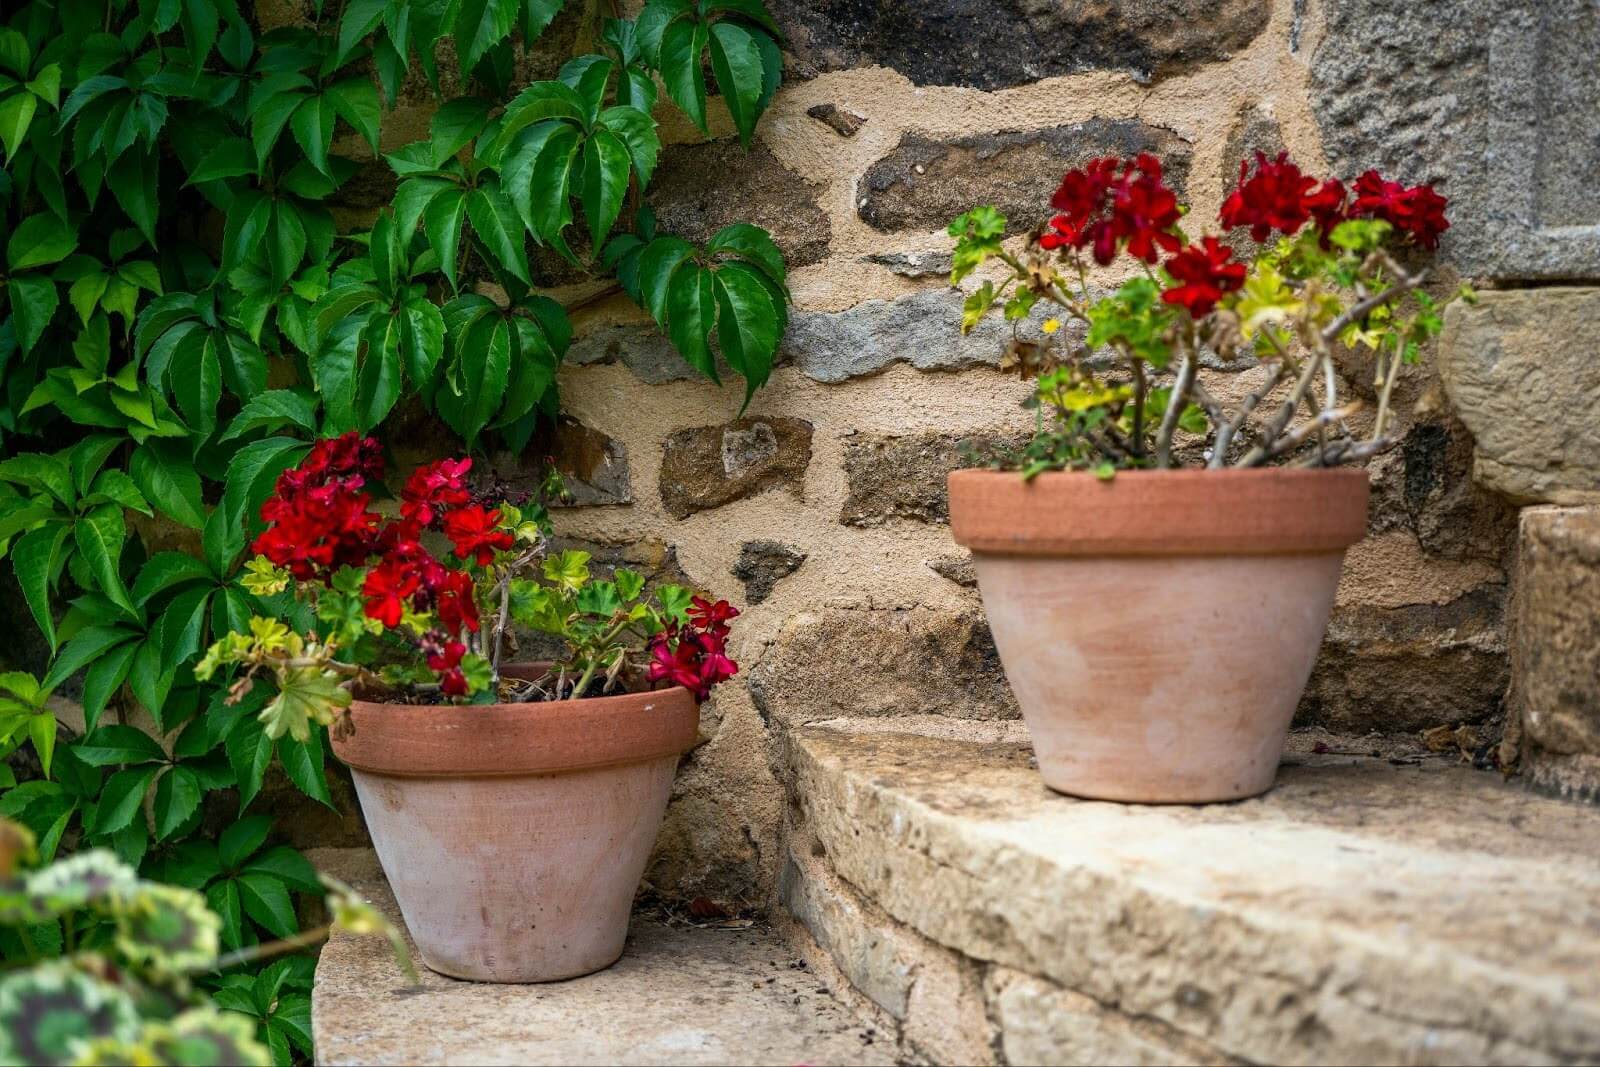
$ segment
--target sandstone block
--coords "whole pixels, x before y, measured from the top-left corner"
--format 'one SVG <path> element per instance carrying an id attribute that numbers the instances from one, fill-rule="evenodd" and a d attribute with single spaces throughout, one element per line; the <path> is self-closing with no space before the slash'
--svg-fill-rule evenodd
<path id="1" fill-rule="evenodd" d="M 673 433 L 665 442 L 660 477 L 660 489 L 663 505 L 674 518 L 681 518 L 771 489 L 783 489 L 798 498 L 803 495 L 804 474 L 811 457 L 812 424 L 795 418 L 746 418 L 722 425 L 690 428 Z"/>
<path id="2" fill-rule="evenodd" d="M 1018 442 L 990 435 L 959 436 L 932 434 L 901 436 L 859 434 L 847 440 L 844 463 L 849 491 L 839 520 L 846 525 L 872 528 L 897 519 L 941 524 L 949 521 L 947 476 L 951 471 L 970 464 L 965 457 L 970 453 L 983 458 Z"/>
<path id="3" fill-rule="evenodd" d="M 1600 347 L 1600 288 L 1561 288 L 1482 292 L 1475 307 L 1458 302 L 1449 308 L 1438 350 L 1439 370 L 1449 399 L 1476 442 L 1475 475 L 1483 484 L 1519 503 L 1600 503 L 1600 362 L 1593 355 Z"/>
<path id="4" fill-rule="evenodd" d="M 759 604 L 770 595 L 777 582 L 795 571 L 805 562 L 807 555 L 793 546 L 770 540 L 755 540 L 742 545 L 740 555 L 731 569 L 731 574 L 745 584 L 745 600 L 749 605 Z"/>
<path id="5" fill-rule="evenodd" d="M 816 200 L 823 186 L 807 181 L 785 167 L 770 150 L 756 142 L 748 151 L 730 139 L 697 144 L 672 146 L 664 150 L 651 184 L 649 199 L 662 231 L 702 243 L 722 228 L 735 222 L 749 222 L 767 229 L 782 250 L 790 270 L 821 261 L 827 255 L 832 232 L 829 219 Z"/>

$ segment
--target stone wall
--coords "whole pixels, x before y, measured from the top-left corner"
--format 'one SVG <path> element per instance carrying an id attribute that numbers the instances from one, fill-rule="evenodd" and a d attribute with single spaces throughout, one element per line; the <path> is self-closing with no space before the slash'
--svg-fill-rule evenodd
<path id="1" fill-rule="evenodd" d="M 1015 716 L 964 553 L 949 536 L 943 479 L 965 443 L 982 445 L 1026 433 L 1025 386 L 996 368 L 1006 329 L 996 322 L 959 336 L 960 294 L 948 289 L 948 217 L 977 202 L 997 202 L 1019 223 L 1036 222 L 1062 171 L 1096 154 L 1159 151 L 1202 227 L 1251 151 L 1287 149 L 1309 168 L 1351 175 L 1371 165 L 1408 180 L 1433 179 L 1458 205 L 1442 251 L 1441 292 L 1460 280 L 1571 278 L 1595 273 L 1595 243 L 1579 231 L 1600 209 L 1581 187 L 1595 142 L 1572 136 L 1559 157 L 1484 153 L 1486 135 L 1558 136 L 1594 98 L 1593 71 L 1565 80 L 1539 64 L 1546 91 L 1521 78 L 1529 54 L 1572 58 L 1598 31 L 1592 5 L 1541 23 L 1542 4 L 1454 0 L 1419 6 L 1372 0 L 1120 0 L 1091 5 L 1013 0 L 767 0 L 789 37 L 786 80 L 747 153 L 738 149 L 726 114 L 717 111 L 710 143 L 664 107 L 664 149 L 653 199 L 665 228 L 699 238 L 737 217 L 770 227 L 790 259 L 795 307 L 781 365 L 741 418 L 741 391 L 698 380 L 623 298 L 586 305 L 561 389 L 568 420 L 554 450 L 580 491 L 557 521 L 562 535 L 608 559 L 642 561 L 747 606 L 732 645 L 745 683 L 726 686 L 704 710 L 704 742 L 685 763 L 650 880 L 659 891 L 760 904 L 770 899 L 782 862 L 779 751 L 789 726 L 844 715 Z M 1483 453 L 1484 428 L 1454 415 L 1432 370 L 1403 378 L 1404 445 L 1374 463 L 1371 535 L 1350 553 L 1332 624 L 1298 721 L 1347 734 L 1412 733 L 1438 725 L 1496 723 L 1508 688 L 1507 599 L 1516 510 L 1472 477 L 1505 491 Z M 387 200 L 393 181 L 374 163 L 354 186 L 346 217 L 357 222 Z M 385 122 L 386 150 L 424 131 L 429 106 L 418 92 Z M 1239 397 L 1255 381 L 1251 372 L 1210 372 L 1215 393 Z M 584 302 L 596 285 L 556 273 L 558 299 Z M 581 36 L 571 14 L 551 29 L 555 51 Z M 544 45 L 528 73 L 547 77 L 557 60 Z M 1354 364 L 1349 388 L 1366 389 Z"/>

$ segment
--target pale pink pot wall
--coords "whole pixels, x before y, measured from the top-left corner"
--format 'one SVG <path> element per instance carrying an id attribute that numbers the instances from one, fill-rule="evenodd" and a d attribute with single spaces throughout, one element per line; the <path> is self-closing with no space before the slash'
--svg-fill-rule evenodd
<path id="1" fill-rule="evenodd" d="M 968 470 L 949 476 L 954 538 L 971 549 L 987 615 L 1007 676 L 1023 711 L 1045 783 L 1057 791 L 1098 799 L 1151 803 L 1200 803 L 1249 797 L 1270 789 L 1292 717 L 1313 666 L 1331 612 L 1345 550 L 1364 535 L 1369 487 L 1363 470 L 1276 469 L 1128 471 L 1104 481 L 1082 472 L 1051 472 L 1027 482 L 1012 472 Z"/>
<path id="2" fill-rule="evenodd" d="M 1312 667 L 1330 613 L 1344 553 L 1339 552 L 1313 555 L 1197 558 L 1113 557 L 1050 558 L 973 554 L 985 608 L 1004 665 L 1027 722 L 1045 784 L 1058 791 L 1102 799 L 1144 802 L 1200 802 L 1253 796 L 1271 787 L 1289 724 Z"/>
<path id="3" fill-rule="evenodd" d="M 678 761 L 676 755 L 642 763 L 549 775 L 479 778 L 399 778 L 354 771 L 355 785 L 381 862 L 425 965 L 452 977 L 495 982 L 549 981 L 585 974 L 612 964 L 623 951 L 632 902 L 663 818 Z"/>

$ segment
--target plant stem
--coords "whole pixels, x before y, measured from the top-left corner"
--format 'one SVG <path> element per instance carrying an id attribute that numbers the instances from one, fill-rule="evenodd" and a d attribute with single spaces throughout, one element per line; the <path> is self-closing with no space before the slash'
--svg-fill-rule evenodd
<path id="1" fill-rule="evenodd" d="M 1132 438 L 1132 454 L 1137 458 L 1143 458 L 1145 454 L 1144 425 L 1145 402 L 1148 385 L 1142 359 L 1135 357 L 1131 360 L 1135 384 Z"/>
<path id="2" fill-rule="evenodd" d="M 1171 445 L 1180 414 L 1186 403 L 1195 372 L 1195 363 L 1190 350 L 1186 347 L 1181 360 L 1176 379 L 1168 404 L 1158 431 L 1156 459 L 1158 469 L 1168 469 L 1171 465 Z"/>
<path id="3" fill-rule="evenodd" d="M 230 967 L 315 945 L 327 939 L 332 929 L 331 923 L 281 940 L 240 949 L 217 957 L 211 971 L 220 973 Z"/>

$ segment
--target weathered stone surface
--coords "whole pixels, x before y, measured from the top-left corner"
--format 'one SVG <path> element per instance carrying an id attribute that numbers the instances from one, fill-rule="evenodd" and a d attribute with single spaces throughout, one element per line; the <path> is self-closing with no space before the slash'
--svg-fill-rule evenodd
<path id="1" fill-rule="evenodd" d="M 895 149 L 870 167 L 860 182 L 858 213 L 866 223 L 883 232 L 941 229 L 974 204 L 993 204 L 1007 217 L 1011 232 L 1019 232 L 1045 221 L 1050 215 L 1049 201 L 1065 171 L 1098 156 L 1128 156 L 1147 151 L 1162 158 L 1168 183 L 1182 196 L 1190 160 L 1190 145 L 1175 134 L 1131 120 L 1096 119 L 1037 131 L 976 135 L 940 141 L 914 133 L 906 134 Z"/>
<path id="2" fill-rule="evenodd" d="M 662 231 L 701 243 L 729 224 L 746 221 L 767 229 L 782 250 L 791 269 L 817 262 L 827 256 L 831 234 L 831 222 L 816 200 L 823 187 L 807 181 L 785 167 L 770 150 L 757 142 L 748 151 L 731 139 L 698 144 L 671 146 L 663 151 L 651 185 L 650 200 Z"/>
<path id="3" fill-rule="evenodd" d="M 863 257 L 867 261 L 885 267 L 895 274 L 904 277 L 915 279 L 931 277 L 946 277 L 951 273 L 953 256 L 947 251 L 922 250 L 924 251 L 876 253 Z"/>
<path id="4" fill-rule="evenodd" d="M 853 137 L 866 121 L 866 117 L 830 102 L 814 105 L 807 109 L 807 115 L 827 125 L 842 137 Z"/>
<path id="5" fill-rule="evenodd" d="M 1298 725 L 1321 726 L 1342 734 L 1415 732 L 1439 725 L 1482 722 L 1499 712 L 1510 679 L 1504 618 L 1505 586 L 1493 581 L 1442 605 L 1419 604 L 1388 608 L 1359 605 L 1336 607 L 1295 719 Z"/>
<path id="6" fill-rule="evenodd" d="M 1140 80 L 1224 58 L 1250 43 L 1268 23 L 1268 6 L 1251 0 L 1116 0 L 1088 5 L 1057 1 L 1005 0 L 993 4 L 977 0 L 775 0 L 769 6 L 785 32 L 802 73 L 876 65 L 891 67 L 919 85 L 963 85 L 989 89 L 1016 86 L 1050 76 L 1097 68 L 1128 71 Z"/>
<path id="7" fill-rule="evenodd" d="M 1600 362 L 1593 355 L 1600 347 L 1600 288 L 1564 288 L 1484 292 L 1475 307 L 1459 302 L 1449 308 L 1437 352 L 1440 371 L 1447 395 L 1476 441 L 1475 477 L 1487 486 L 1519 503 L 1600 503 Z"/>
<path id="8" fill-rule="evenodd" d="M 320 1064 L 792 1064 L 796 1063 L 893 1064 L 896 1050 L 878 1040 L 804 971 L 791 967 L 792 954 L 769 929 L 759 926 L 744 930 L 687 928 L 636 915 L 624 956 L 608 970 L 566 982 L 523 986 L 460 982 L 423 970 L 419 986 L 408 986 L 385 940 L 336 932 L 321 953 L 313 996 L 312 1025 Z M 321 850 L 310 857 L 319 868 L 342 878 L 398 924 L 402 919 L 372 853 L 362 850 Z"/>
<path id="9" fill-rule="evenodd" d="M 1526 760 L 1539 783 L 1600 800 L 1600 507 L 1580 508 L 1532 508 L 1522 512 L 1520 547 L 1520 578 L 1512 660 L 1516 671 Z"/>
<path id="10" fill-rule="evenodd" d="M 787 725 L 848 715 L 901 716 L 938 713 L 965 719 L 1015 718 L 1019 716 L 988 627 L 978 612 L 957 613 L 918 607 L 909 609 L 829 608 L 792 615 L 751 672 L 749 687 L 762 718 Z"/>
<path id="11" fill-rule="evenodd" d="M 927 561 L 927 566 L 941 576 L 963 587 L 974 588 L 978 584 L 975 569 L 970 555 L 961 554 L 937 557 Z"/>
<path id="12" fill-rule="evenodd" d="M 791 735 L 801 825 L 820 842 L 834 870 L 876 906 L 930 939 L 969 956 L 1052 982 L 1130 1020 L 1149 1020 L 1229 1056 L 1256 1062 L 1393 1062 L 1419 1056 L 1440 1063 L 1583 1062 L 1600 1053 L 1600 861 L 1592 846 L 1600 814 L 1527 793 L 1444 757 L 1401 768 L 1383 760 L 1309 755 L 1283 767 L 1277 788 L 1260 798 L 1226 806 L 1148 807 L 1074 801 L 1043 789 L 1024 745 L 1004 742 L 996 724 L 968 724 L 972 740 L 937 739 L 862 722 L 802 727 Z M 1138 1056 L 1119 1045 L 1111 1062 Z"/>
<path id="13" fill-rule="evenodd" d="M 1311 62 L 1311 102 L 1333 170 L 1348 177 L 1372 166 L 1403 182 L 1436 181 L 1451 200 L 1452 228 L 1443 241 L 1442 253 L 1465 273 L 1513 279 L 1600 278 L 1600 200 L 1589 177 L 1600 165 L 1600 143 L 1593 138 L 1593 116 L 1600 107 L 1600 70 L 1592 61 L 1600 46 L 1600 14 L 1589 4 L 1550 5 L 1537 0 L 1450 0 L 1426 6 L 1393 4 L 1382 0 L 1331 0 L 1323 6 L 1327 28 Z"/>
<path id="14" fill-rule="evenodd" d="M 1008 1064 L 1123 1064 L 1132 1067 L 1164 1067 L 1238 1062 L 1156 1020 L 1124 1016 L 1086 996 L 1055 984 L 1008 968 L 995 968 L 989 983 L 989 993 Z"/>
<path id="15" fill-rule="evenodd" d="M 586 330 L 575 338 L 566 355 L 566 363 L 582 365 L 622 362 L 645 384 L 660 384 L 671 381 L 690 380 L 699 376 L 697 371 L 686 362 L 657 327 L 652 324 L 625 324 L 603 326 Z"/>
<path id="16" fill-rule="evenodd" d="M 960 333 L 963 293 L 955 288 L 926 289 L 895 300 L 869 299 L 842 311 L 794 311 L 779 354 L 811 379 L 830 384 L 880 372 L 895 363 L 906 362 L 920 370 L 953 371 L 998 364 L 1011 337 L 1011 327 L 997 314 L 986 317 L 968 336 Z M 1085 332 L 1075 323 L 1063 327 L 1063 334 L 1072 331 L 1072 341 L 1080 340 Z"/>
<path id="17" fill-rule="evenodd" d="M 1478 559 L 1501 563 L 1514 539 L 1517 509 L 1499 495 L 1481 486 L 1472 477 L 1474 447 L 1471 435 L 1457 419 L 1448 417 L 1415 424 L 1406 431 L 1399 448 L 1375 459 L 1368 467 L 1372 486 L 1370 533 L 1377 533 L 1407 527 L 1427 554 L 1456 561 Z"/>
<path id="18" fill-rule="evenodd" d="M 626 504 L 632 503 L 631 483 L 626 446 L 604 434 L 564 416 L 558 423 L 551 445 L 550 459 L 564 480 L 565 494 L 556 506 L 576 506 Z"/>
<path id="19" fill-rule="evenodd" d="M 807 554 L 790 545 L 770 540 L 757 540 L 743 543 L 739 557 L 731 569 L 732 575 L 744 583 L 746 602 L 751 605 L 758 604 L 768 598 L 778 581 L 797 570 L 806 560 Z"/>
<path id="20" fill-rule="evenodd" d="M 805 470 L 811 458 L 812 424 L 794 418 L 745 418 L 724 425 L 698 427 L 675 432 L 665 442 L 660 477 L 660 489 L 663 506 L 676 519 L 767 490 L 781 488 L 800 498 L 803 494 Z"/>
<path id="21" fill-rule="evenodd" d="M 1018 443 L 988 435 L 964 436 L 930 434 L 895 437 L 875 434 L 857 434 L 846 441 L 844 463 L 849 491 L 839 519 L 845 525 L 871 527 L 899 519 L 942 524 L 949 520 L 947 475 L 957 468 L 974 465 L 966 456 L 988 456 Z"/>

